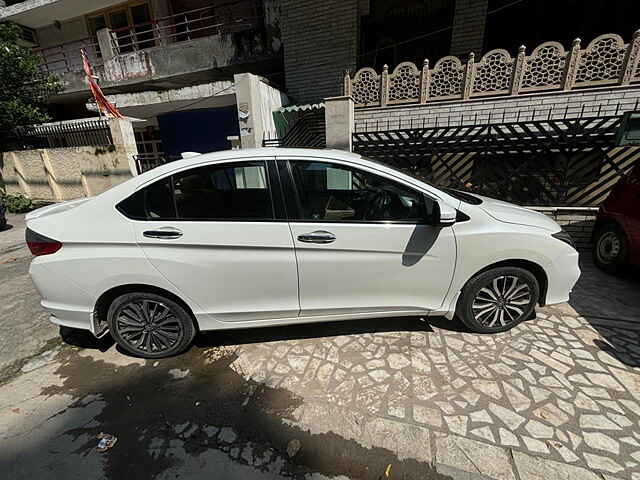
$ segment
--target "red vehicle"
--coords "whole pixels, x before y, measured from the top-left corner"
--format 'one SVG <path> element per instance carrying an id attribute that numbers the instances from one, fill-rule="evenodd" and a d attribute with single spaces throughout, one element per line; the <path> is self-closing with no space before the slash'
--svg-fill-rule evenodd
<path id="1" fill-rule="evenodd" d="M 640 163 L 636 163 L 631 171 L 622 177 L 614 187 L 599 210 L 593 234 L 593 256 L 595 264 L 606 272 L 617 274 L 625 270 L 629 264 L 640 265 Z"/>

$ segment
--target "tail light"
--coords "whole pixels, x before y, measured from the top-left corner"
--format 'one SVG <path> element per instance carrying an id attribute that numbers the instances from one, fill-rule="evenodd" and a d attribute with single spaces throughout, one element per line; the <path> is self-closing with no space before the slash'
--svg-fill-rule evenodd
<path id="1" fill-rule="evenodd" d="M 62 243 L 58 241 L 37 233 L 27 228 L 25 236 L 28 247 L 31 252 L 34 256 L 39 256 L 53 254 L 62 248 Z"/>

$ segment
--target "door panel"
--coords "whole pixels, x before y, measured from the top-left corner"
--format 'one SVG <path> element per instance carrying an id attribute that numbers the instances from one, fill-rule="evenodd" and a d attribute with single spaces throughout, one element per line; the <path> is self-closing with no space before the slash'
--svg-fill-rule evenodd
<path id="1" fill-rule="evenodd" d="M 291 159 L 288 179 L 282 183 L 288 189 L 287 210 L 294 219 L 290 220 L 298 264 L 301 316 L 379 311 L 401 311 L 434 310 L 440 308 L 448 290 L 455 266 L 456 247 L 453 229 L 436 227 L 427 224 L 434 211 L 434 202 L 412 188 L 380 174 L 338 163 L 301 161 Z"/>
<path id="2" fill-rule="evenodd" d="M 178 289 L 200 306 L 202 313 L 210 314 L 214 319 L 231 322 L 293 317 L 299 314 L 297 269 L 293 242 L 289 226 L 284 218 L 276 218 L 270 193 L 273 178 L 267 175 L 267 163 L 263 161 L 233 162 L 195 167 L 156 181 L 140 190 L 117 206 L 119 210 L 134 220 L 136 240 L 153 266 Z"/>
<path id="3" fill-rule="evenodd" d="M 419 310 L 435 310 L 440 307 L 449 287 L 455 263 L 455 240 L 451 228 L 437 229 L 431 226 L 394 224 L 382 225 L 323 223 L 306 223 L 290 223 L 294 237 L 300 277 L 300 304 L 302 316 L 345 313 L 352 311 Z M 335 236 L 335 242 L 324 244 L 314 244 L 301 241 L 297 237 L 318 230 L 329 232 Z"/>
<path id="4" fill-rule="evenodd" d="M 135 222 L 136 238 L 149 260 L 161 274 L 192 299 L 207 313 L 222 321 L 242 321 L 289 317 L 296 317 L 299 311 L 296 263 L 290 231 L 286 222 L 191 222 L 178 220 L 162 222 Z M 162 227 L 171 227 L 182 232 L 181 237 L 165 239 L 144 237 L 144 231 L 159 231 Z"/>

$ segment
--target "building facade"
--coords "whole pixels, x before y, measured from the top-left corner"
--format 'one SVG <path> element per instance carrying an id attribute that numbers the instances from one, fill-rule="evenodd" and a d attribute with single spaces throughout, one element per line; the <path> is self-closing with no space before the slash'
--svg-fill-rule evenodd
<path id="1" fill-rule="evenodd" d="M 263 78 L 266 83 L 278 83 L 283 76 L 282 42 L 279 24 L 279 3 L 275 0 L 137 0 L 126 2 L 119 0 L 28 0 L 20 2 L 10 1 L 0 7 L 0 21 L 10 21 L 22 26 L 22 42 L 40 56 L 42 70 L 60 76 L 64 90 L 50 101 L 50 110 L 54 120 L 71 120 L 95 115 L 82 66 L 81 50 L 85 51 L 100 86 L 123 115 L 137 118 L 135 129 L 140 154 L 149 156 L 176 155 L 183 151 L 209 151 L 229 148 L 231 144 L 227 137 L 237 137 L 241 132 L 239 105 L 236 96 L 235 73 L 250 72 Z"/>
<path id="2" fill-rule="evenodd" d="M 630 1 L 592 0 L 586 9 L 580 0 L 521 2 L 506 0 L 274 0 L 137 0 L 124 3 L 114 0 L 28 0 L 0 5 L 0 21 L 14 21 L 23 27 L 23 41 L 41 55 L 43 70 L 59 74 L 65 90 L 50 102 L 56 119 L 85 117 L 92 107 L 81 66 L 80 47 L 86 51 L 101 86 L 121 113 L 144 121 L 134 123 L 139 154 L 153 158 L 188 151 L 209 151 L 230 148 L 237 137 L 242 147 L 261 146 L 265 137 L 286 136 L 286 129 L 295 126 L 295 137 L 311 145 L 328 145 L 354 149 L 382 159 L 386 150 L 420 162 L 431 171 L 444 171 L 436 180 L 456 186 L 478 183 L 518 185 L 537 176 L 540 195 L 532 193 L 518 202 L 535 206 L 595 209 L 618 178 L 640 155 L 634 150 L 611 150 L 611 131 L 599 132 L 604 140 L 590 144 L 556 144 L 542 153 L 528 149 L 496 157 L 507 163 L 489 162 L 482 149 L 461 154 L 452 143 L 435 154 L 425 140 L 405 141 L 403 130 L 451 128 L 456 125 L 480 127 L 545 121 L 545 129 L 565 128 L 552 122 L 611 117 L 611 126 L 622 113 L 637 109 L 640 96 L 640 35 L 636 18 L 628 13 Z M 364 147 L 359 132 L 373 132 L 385 141 Z M 491 164 L 500 171 L 510 165 L 509 174 L 489 183 Z M 579 185 L 568 185 L 577 167 L 583 177 Z M 336 97 L 351 98 L 356 106 L 344 109 Z M 514 139 L 516 145 L 531 145 L 532 139 Z M 276 110 L 287 125 L 276 125 Z M 455 165 L 449 165 L 447 158 L 461 158 Z M 327 121 L 318 126 L 323 108 Z M 575 192 L 580 188 L 590 190 L 587 196 Z"/>

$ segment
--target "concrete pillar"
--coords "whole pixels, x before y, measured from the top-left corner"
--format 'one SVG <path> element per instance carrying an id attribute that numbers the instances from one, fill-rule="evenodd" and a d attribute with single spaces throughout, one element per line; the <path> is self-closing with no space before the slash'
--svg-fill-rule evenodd
<path id="1" fill-rule="evenodd" d="M 117 55 L 118 53 L 116 46 L 116 40 L 112 31 L 107 28 L 103 28 L 96 32 L 98 42 L 101 54 L 104 61 L 108 61 Z"/>
<path id="2" fill-rule="evenodd" d="M 118 158 L 126 158 L 130 172 L 134 176 L 138 175 L 135 157 L 138 153 L 134 132 L 131 121 L 126 118 L 110 118 L 108 121 L 114 145 Z M 114 169 L 122 168 L 125 166 L 113 165 Z"/>
<path id="3" fill-rule="evenodd" d="M 234 75 L 234 80 L 236 88 L 236 94 L 241 148 L 252 148 L 261 147 L 264 133 L 264 128 L 262 121 L 259 91 L 260 77 L 249 73 L 243 73 Z"/>
<path id="4" fill-rule="evenodd" d="M 456 0 L 452 35 L 451 42 L 451 55 L 461 56 L 465 56 L 472 52 L 477 56 L 481 55 L 483 47 L 485 27 L 488 5 L 488 0 Z"/>
<path id="5" fill-rule="evenodd" d="M 355 128 L 354 111 L 354 104 L 353 99 L 349 96 L 330 97 L 324 100 L 325 106 L 325 116 L 326 144 L 327 148 L 334 148 L 348 151 L 352 151 L 352 137 Z"/>

